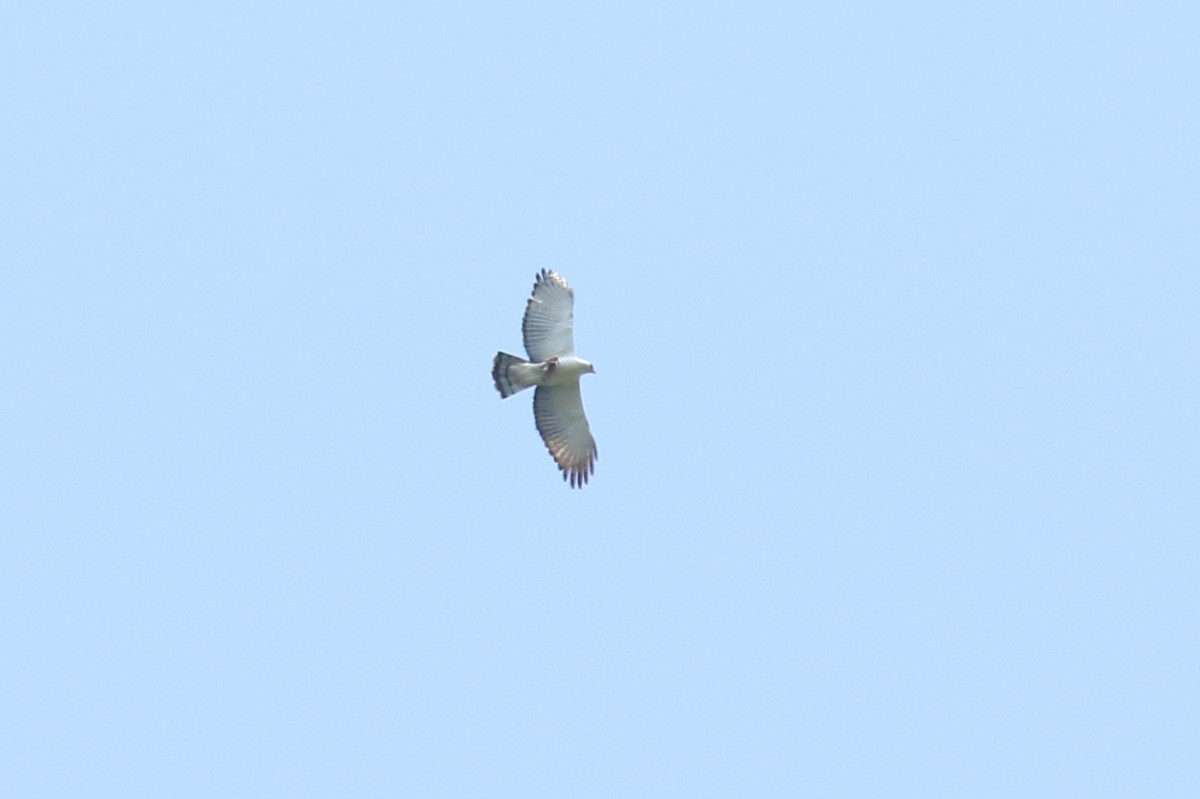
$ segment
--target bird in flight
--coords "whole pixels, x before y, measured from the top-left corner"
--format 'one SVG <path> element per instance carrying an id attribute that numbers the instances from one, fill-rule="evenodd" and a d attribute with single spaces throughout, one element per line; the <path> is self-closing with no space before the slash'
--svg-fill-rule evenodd
<path id="1" fill-rule="evenodd" d="M 531 297 L 528 301 L 522 325 L 524 344 L 529 360 L 498 351 L 493 362 L 492 376 L 497 390 L 504 399 L 531 386 L 536 386 L 533 403 L 536 427 L 548 450 L 572 488 L 583 488 L 593 471 L 598 454 L 584 411 L 579 382 L 582 375 L 595 372 L 593 364 L 574 355 L 573 334 L 573 291 L 567 282 L 555 272 L 543 269 L 536 278 Z"/>

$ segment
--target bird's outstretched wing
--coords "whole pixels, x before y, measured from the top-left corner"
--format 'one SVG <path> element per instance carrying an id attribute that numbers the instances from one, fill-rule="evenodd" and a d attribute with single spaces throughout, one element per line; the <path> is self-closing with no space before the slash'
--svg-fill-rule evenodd
<path id="1" fill-rule="evenodd" d="M 573 291 L 565 280 L 555 272 L 543 269 L 536 279 L 532 295 L 528 302 L 522 325 L 524 344 L 531 361 L 540 362 L 552 357 L 574 354 L 573 337 Z"/>
<path id="2" fill-rule="evenodd" d="M 562 471 L 564 479 L 574 488 L 583 487 L 594 470 L 594 463 L 598 456 L 596 444 L 591 434 L 584 410 L 578 381 L 559 385 L 537 387 L 534 398 L 534 411 L 536 426 L 548 450 Z"/>

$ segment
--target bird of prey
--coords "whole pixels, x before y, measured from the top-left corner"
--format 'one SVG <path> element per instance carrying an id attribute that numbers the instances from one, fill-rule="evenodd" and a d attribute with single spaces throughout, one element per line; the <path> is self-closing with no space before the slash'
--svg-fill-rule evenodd
<path id="1" fill-rule="evenodd" d="M 548 450 L 572 488 L 580 488 L 587 483 L 598 457 L 596 444 L 590 432 L 582 401 L 579 382 L 582 374 L 595 373 L 593 364 L 574 355 L 573 332 L 573 291 L 566 281 L 555 272 L 543 269 L 537 277 L 523 318 L 522 333 L 529 361 L 503 352 L 496 353 L 492 371 L 495 387 L 503 399 L 531 386 L 536 386 L 533 405 L 536 426 Z"/>

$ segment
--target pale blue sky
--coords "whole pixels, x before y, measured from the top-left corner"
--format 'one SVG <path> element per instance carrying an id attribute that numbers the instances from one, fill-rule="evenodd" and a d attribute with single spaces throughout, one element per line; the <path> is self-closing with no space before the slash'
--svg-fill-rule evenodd
<path id="1" fill-rule="evenodd" d="M 0 795 L 18 797 L 1166 797 L 1200 795 L 1200 435 L 1200 10 L 1192 3 L 141 4 L 67 2 L 14 5 L 0 24 L 0 530 Z M 536 271 L 557 269 L 576 287 L 577 350 L 598 365 L 583 391 L 602 459 L 585 491 L 566 488 L 535 433 L 528 395 L 500 402 L 488 373 L 496 349 L 520 352 L 520 316 Z"/>

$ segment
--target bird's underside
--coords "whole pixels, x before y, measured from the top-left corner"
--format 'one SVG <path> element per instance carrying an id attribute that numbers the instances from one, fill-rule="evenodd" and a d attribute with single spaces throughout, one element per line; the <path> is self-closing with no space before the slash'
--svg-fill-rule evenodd
<path id="1" fill-rule="evenodd" d="M 537 278 L 523 318 L 522 329 L 528 360 L 499 351 L 494 358 L 492 374 L 495 386 L 503 399 L 530 387 L 535 387 L 533 406 L 536 426 L 548 450 L 563 473 L 563 477 L 574 489 L 584 486 L 593 472 L 598 453 L 583 407 L 579 383 L 581 376 L 595 371 L 591 363 L 573 354 L 573 292 L 565 280 L 552 271 L 542 270 Z"/>

